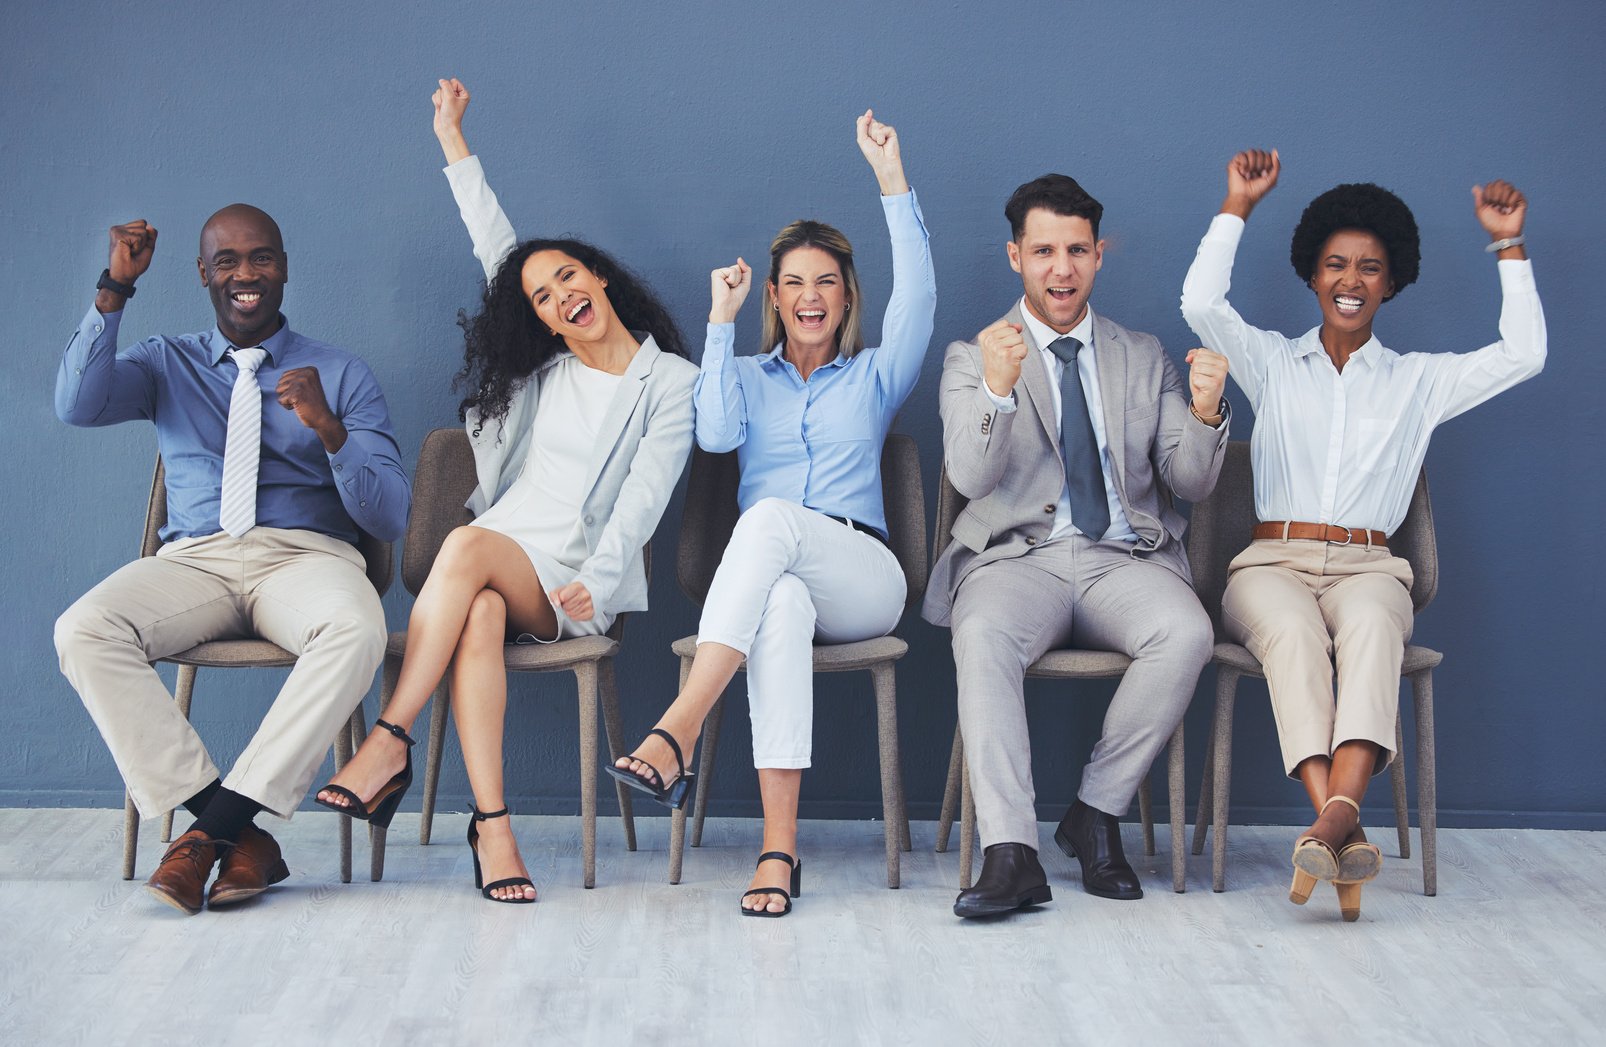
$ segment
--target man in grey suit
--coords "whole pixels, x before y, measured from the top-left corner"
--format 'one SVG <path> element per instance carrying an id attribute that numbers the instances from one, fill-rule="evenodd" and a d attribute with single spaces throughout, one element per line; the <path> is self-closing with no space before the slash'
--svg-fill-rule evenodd
<path id="1" fill-rule="evenodd" d="M 1061 849 L 1080 860 L 1084 890 L 1103 898 L 1139 899 L 1142 887 L 1123 855 L 1117 821 L 1184 713 L 1213 642 L 1211 625 L 1192 590 L 1175 497 L 1198 501 L 1214 487 L 1227 441 L 1226 358 L 1202 348 L 1191 351 L 1188 390 L 1157 340 L 1093 314 L 1087 303 L 1105 246 L 1098 236 L 1102 206 L 1069 177 L 1051 173 L 1019 187 L 1004 208 L 1013 233 L 1007 256 L 1024 284 L 1024 298 L 973 341 L 952 342 L 946 353 L 940 397 L 947 476 L 967 502 L 934 569 L 923 610 L 927 621 L 951 626 L 961 724 L 985 858 L 980 876 L 954 903 L 959 917 L 991 915 L 1045 902 L 1052 896 L 1036 854 L 1037 830 L 1023 694 L 1024 668 L 1050 649 L 1069 646 L 1122 652 L 1133 660 L 1110 706 L 1076 799 L 1054 835 Z"/>

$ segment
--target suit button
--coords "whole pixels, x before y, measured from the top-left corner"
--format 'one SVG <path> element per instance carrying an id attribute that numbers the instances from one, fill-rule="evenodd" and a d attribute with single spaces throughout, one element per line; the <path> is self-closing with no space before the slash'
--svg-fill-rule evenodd
<path id="1" fill-rule="evenodd" d="M 1037 539 L 1034 537 L 1027 537 L 1025 540 L 1027 545 L 1033 546 L 1037 543 Z"/>
<path id="2" fill-rule="evenodd" d="M 1044 507 L 1044 512 L 1051 514 L 1055 512 L 1057 507 L 1053 504 L 1046 504 Z"/>

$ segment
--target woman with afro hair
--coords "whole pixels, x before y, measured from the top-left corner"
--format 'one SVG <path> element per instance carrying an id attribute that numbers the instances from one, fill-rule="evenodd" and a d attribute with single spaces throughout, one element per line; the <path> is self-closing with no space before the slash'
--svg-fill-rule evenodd
<path id="1" fill-rule="evenodd" d="M 471 97 L 460 80 L 441 80 L 434 96 L 434 129 L 448 160 L 447 175 L 487 279 L 481 311 L 463 322 L 467 357 L 457 383 L 469 394 L 460 407 L 474 453 L 478 484 L 468 504 L 476 519 L 448 534 L 411 612 L 406 652 L 392 699 L 352 760 L 317 797 L 319 804 L 386 826 L 412 776 L 408 730 L 448 669 L 453 713 L 476 806 L 468 830 L 478 889 L 493 902 L 533 902 L 537 896 L 514 839 L 503 794 L 502 740 L 506 693 L 503 644 L 603 634 L 620 612 L 647 609 L 647 583 L 641 550 L 660 520 L 690 451 L 693 426 L 692 390 L 697 376 L 673 320 L 646 285 L 605 253 L 579 240 L 518 241 L 462 134 L 461 119 Z"/>
<path id="2" fill-rule="evenodd" d="M 1417 224 L 1403 201 L 1375 184 L 1345 184 L 1319 195 L 1304 211 L 1291 240 L 1292 267 L 1316 297 L 1322 323 L 1297 339 L 1252 327 L 1227 303 L 1235 250 L 1252 209 L 1277 183 L 1281 167 L 1276 151 L 1249 150 L 1235 155 L 1227 167 L 1227 194 L 1185 278 L 1181 312 L 1201 341 L 1230 359 L 1230 373 L 1247 397 L 1256 417 L 1251 443 L 1257 523 L 1251 544 L 1231 562 L 1222 608 L 1225 631 L 1261 660 L 1268 681 L 1286 772 L 1303 784 L 1318 815 L 1295 843 L 1291 900 L 1303 905 L 1318 879 L 1335 882 L 1344 920 L 1358 919 L 1361 885 L 1378 875 L 1382 855 L 1361 830 L 1360 805 L 1369 779 L 1392 761 L 1401 661 L 1413 624 L 1411 566 L 1388 550 L 1387 539 L 1404 520 L 1434 427 L 1541 371 L 1546 355 L 1545 323 L 1521 236 L 1528 202 L 1514 186 L 1499 180 L 1473 188 L 1475 214 L 1492 239 L 1503 295 L 1498 341 L 1471 353 L 1398 353 L 1383 346 L 1372 333 L 1377 309 L 1417 279 L 1420 257 Z"/>

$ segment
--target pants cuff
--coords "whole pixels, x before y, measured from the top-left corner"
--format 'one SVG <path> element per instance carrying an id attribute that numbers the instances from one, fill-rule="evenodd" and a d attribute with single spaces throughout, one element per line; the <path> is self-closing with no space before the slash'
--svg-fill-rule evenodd
<path id="1" fill-rule="evenodd" d="M 762 756 L 755 752 L 754 759 L 754 765 L 756 769 L 805 769 L 811 767 L 811 756 L 807 754 L 800 756 Z"/>

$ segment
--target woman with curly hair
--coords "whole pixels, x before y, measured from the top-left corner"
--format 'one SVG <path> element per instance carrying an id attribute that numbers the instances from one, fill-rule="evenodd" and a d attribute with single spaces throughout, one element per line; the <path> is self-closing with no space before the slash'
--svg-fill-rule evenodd
<path id="1" fill-rule="evenodd" d="M 935 286 L 926 228 L 904 174 L 896 131 L 867 111 L 857 119 L 857 143 L 875 173 L 891 238 L 894 283 L 877 348 L 866 348 L 860 320 L 863 302 L 849 242 L 836 228 L 814 221 L 793 222 L 771 244 L 761 355 L 734 357 L 734 320 L 751 286 L 752 271 L 743 260 L 711 272 L 711 312 L 696 398 L 698 443 L 707 450 L 738 454 L 740 517 L 712 582 L 699 625 L 697 652 L 685 686 L 644 742 L 607 771 L 674 808 L 685 804 L 692 778 L 685 766 L 710 709 L 745 658 L 755 752 L 765 821 L 762 853 L 741 907 L 745 916 L 777 917 L 789 912 L 800 883 L 801 864 L 795 859 L 800 781 L 811 760 L 813 640 L 841 643 L 883 636 L 897 624 L 907 590 L 899 562 L 888 546 L 880 473 L 881 448 L 893 419 L 918 379 L 935 321 Z"/>
<path id="2" fill-rule="evenodd" d="M 450 165 L 445 169 L 488 281 L 479 314 L 463 321 L 467 357 L 457 385 L 469 393 L 460 406 L 474 452 L 478 484 L 468 504 L 476 520 L 449 533 L 411 612 L 405 656 L 392 700 L 350 763 L 317 796 L 319 804 L 387 826 L 412 776 L 408 730 L 448 669 L 455 721 L 476 806 L 467 834 L 475 859 L 476 887 L 494 902 L 533 902 L 537 896 L 513 838 L 503 792 L 502 742 L 506 694 L 503 644 L 602 634 L 620 612 L 647 609 L 647 586 L 641 548 L 656 528 L 691 449 L 695 368 L 688 360 L 679 330 L 647 285 L 605 253 L 578 240 L 517 240 L 463 135 L 460 122 L 471 97 L 459 80 L 442 80 L 434 96 L 434 128 Z"/>
<path id="3" fill-rule="evenodd" d="M 1294 844 L 1291 901 L 1303 905 L 1318 879 L 1335 882 L 1344 920 L 1358 919 L 1361 885 L 1378 875 L 1382 856 L 1360 828 L 1360 805 L 1369 779 L 1392 761 L 1401 661 L 1413 624 L 1411 566 L 1388 550 L 1388 538 L 1404 520 L 1434 427 L 1541 371 L 1546 355 L 1545 323 L 1521 235 L 1528 202 L 1516 188 L 1499 180 L 1472 189 L 1476 216 L 1493 241 L 1503 296 L 1498 342 L 1469 353 L 1398 353 L 1381 345 L 1371 330 L 1379 307 L 1417 279 L 1420 256 L 1417 226 L 1407 206 L 1375 184 L 1343 184 L 1318 196 L 1305 210 L 1293 234 L 1290 257 L 1296 273 L 1316 296 L 1322 324 L 1297 339 L 1249 326 L 1227 302 L 1233 260 L 1247 217 L 1278 180 L 1281 162 L 1275 150 L 1239 152 L 1227 166 L 1227 197 L 1203 240 L 1183 286 L 1182 315 L 1204 343 L 1229 357 L 1231 375 L 1249 399 L 1256 418 L 1251 441 L 1257 523 L 1251 544 L 1232 561 L 1222 607 L 1225 630 L 1261 660 L 1268 681 L 1286 772 L 1303 784 L 1319 816 Z"/>

